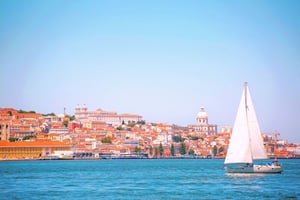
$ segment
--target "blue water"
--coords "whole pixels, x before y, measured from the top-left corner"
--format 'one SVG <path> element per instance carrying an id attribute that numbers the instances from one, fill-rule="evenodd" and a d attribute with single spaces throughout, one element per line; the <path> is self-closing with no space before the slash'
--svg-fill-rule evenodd
<path id="1" fill-rule="evenodd" d="M 280 174 L 246 175 L 229 175 L 224 172 L 222 159 L 147 159 L 145 160 L 68 160 L 64 161 L 60 160 L 40 161 L 0 161 L 0 199 L 95 199 L 296 199 L 300 198 L 300 159 L 280 160 L 284 166 L 284 172 Z"/>

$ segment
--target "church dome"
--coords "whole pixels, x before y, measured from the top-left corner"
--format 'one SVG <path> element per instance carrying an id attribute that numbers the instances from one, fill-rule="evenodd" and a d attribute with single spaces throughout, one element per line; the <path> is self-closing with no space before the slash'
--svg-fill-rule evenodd
<path id="1" fill-rule="evenodd" d="M 200 110 L 197 115 L 197 118 L 207 118 L 208 116 L 204 109 L 204 107 L 201 107 Z"/>

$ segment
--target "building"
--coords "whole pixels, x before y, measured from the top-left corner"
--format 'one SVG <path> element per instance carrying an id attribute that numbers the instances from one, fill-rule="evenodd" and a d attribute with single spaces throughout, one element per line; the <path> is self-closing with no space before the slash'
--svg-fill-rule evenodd
<path id="1" fill-rule="evenodd" d="M 101 121 L 106 123 L 107 124 L 116 125 L 120 125 L 123 123 L 128 123 L 129 121 L 133 121 L 137 122 L 142 120 L 142 116 L 134 114 L 119 114 L 115 112 L 105 111 L 101 109 L 98 109 L 94 111 L 88 111 L 88 109 L 85 104 L 82 106 L 77 105 L 75 109 L 75 116 L 77 120 L 81 122 L 88 121 Z"/>
<path id="2" fill-rule="evenodd" d="M 68 124 L 68 129 L 71 130 L 75 130 L 77 128 L 81 128 L 81 123 L 76 121 L 70 121 Z"/>
<path id="3" fill-rule="evenodd" d="M 65 134 L 65 135 L 69 133 L 69 129 L 65 127 L 56 127 L 54 128 L 50 128 L 49 133 L 50 134 Z"/>
<path id="4" fill-rule="evenodd" d="M 105 129 L 106 125 L 106 123 L 102 121 L 97 121 L 85 120 L 87 121 L 83 121 L 82 126 L 83 128 L 92 129 Z"/>
<path id="5" fill-rule="evenodd" d="M 215 124 L 209 124 L 208 121 L 208 116 L 204 109 L 204 107 L 201 107 L 199 112 L 198 113 L 196 117 L 196 125 L 189 125 L 189 128 L 193 128 L 194 129 L 196 133 L 200 134 L 209 135 L 216 135 L 217 133 L 217 125 Z"/>
<path id="6" fill-rule="evenodd" d="M 30 126 L 32 125 L 26 124 L 15 123 L 10 126 L 10 137 L 17 138 L 15 139 L 22 140 L 24 137 L 29 136 L 33 136 L 35 135 L 35 131 L 34 127 Z"/>
<path id="7" fill-rule="evenodd" d="M 42 117 L 42 115 L 33 111 L 26 112 L 26 111 L 21 110 L 17 110 L 13 108 L 0 108 L 0 140 L 4 140 L 8 141 L 11 138 L 15 140 L 22 140 L 24 137 L 29 136 L 35 136 L 36 127 L 37 128 L 38 128 L 40 124 L 40 120 Z"/>
<path id="8" fill-rule="evenodd" d="M 71 146 L 64 143 L 56 141 L 22 141 L 12 142 L 4 141 L 0 141 L 0 160 L 21 159 L 36 159 L 40 158 L 44 156 L 50 155 L 54 153 L 54 151 L 69 151 Z"/>
<path id="9" fill-rule="evenodd" d="M 0 122 L 0 141 L 2 140 L 4 141 L 9 140 L 10 136 L 10 127 L 9 123 L 5 122 Z"/>

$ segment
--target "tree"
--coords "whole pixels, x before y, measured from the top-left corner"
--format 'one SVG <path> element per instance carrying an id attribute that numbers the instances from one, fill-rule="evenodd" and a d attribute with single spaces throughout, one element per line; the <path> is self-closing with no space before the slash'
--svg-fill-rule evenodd
<path id="1" fill-rule="evenodd" d="M 137 146 L 136 146 L 134 150 L 135 153 L 138 154 L 136 153 L 141 153 L 141 148 Z"/>
<path id="2" fill-rule="evenodd" d="M 53 113 L 43 114 L 41 115 L 45 116 L 55 116 L 55 113 L 51 112 Z"/>
<path id="3" fill-rule="evenodd" d="M 152 157 L 153 153 L 153 147 L 151 145 L 149 149 L 149 153 Z"/>
<path id="4" fill-rule="evenodd" d="M 160 142 L 159 148 L 159 152 L 160 156 L 162 156 L 164 151 L 162 144 Z"/>
<path id="5" fill-rule="evenodd" d="M 124 129 L 121 125 L 116 128 L 118 130 L 124 130 Z"/>
<path id="6" fill-rule="evenodd" d="M 135 126 L 136 122 L 135 124 L 135 121 L 128 121 L 128 126 L 131 127 Z"/>
<path id="7" fill-rule="evenodd" d="M 218 149 L 216 145 L 213 147 L 213 154 L 215 157 L 218 152 Z"/>
<path id="8" fill-rule="evenodd" d="M 21 109 L 17 111 L 20 113 L 37 113 L 34 111 L 25 111 Z"/>
<path id="9" fill-rule="evenodd" d="M 224 148 L 222 147 L 220 147 L 218 151 L 220 153 L 224 151 Z"/>
<path id="10" fill-rule="evenodd" d="M 8 115 L 11 116 L 12 116 L 12 111 L 8 110 L 10 111 L 7 111 Z"/>
<path id="11" fill-rule="evenodd" d="M 159 152 L 159 147 L 155 147 L 154 151 L 155 149 L 155 156 L 157 159 Z"/>
<path id="12" fill-rule="evenodd" d="M 76 120 L 75 119 L 75 115 L 71 115 L 73 116 L 69 116 L 70 121 Z"/>
<path id="13" fill-rule="evenodd" d="M 28 136 L 24 136 L 23 139 L 24 140 L 28 140 L 34 136 L 26 135 Z"/>
<path id="14" fill-rule="evenodd" d="M 188 153 L 190 155 L 194 155 L 195 153 L 196 152 L 192 149 L 190 149 Z"/>
<path id="15" fill-rule="evenodd" d="M 181 136 L 177 136 L 175 134 L 172 138 L 174 142 L 183 142 L 184 140 Z"/>
<path id="16" fill-rule="evenodd" d="M 68 126 L 69 121 L 66 119 L 63 120 L 63 124 L 65 127 L 69 127 Z"/>
<path id="17" fill-rule="evenodd" d="M 137 124 L 141 124 L 144 125 L 146 123 L 145 120 L 140 120 L 142 121 L 138 121 Z"/>
<path id="18" fill-rule="evenodd" d="M 18 138 L 10 137 L 9 140 L 10 142 L 14 142 L 18 140 Z"/>
<path id="19" fill-rule="evenodd" d="M 185 143 L 181 142 L 180 145 L 180 150 L 179 150 L 181 155 L 185 155 L 186 153 L 186 147 Z"/>
<path id="20" fill-rule="evenodd" d="M 112 137 L 107 136 L 109 137 L 105 137 L 101 139 L 102 144 L 103 143 L 106 143 L 111 144 L 112 143 L 111 138 Z"/>
<path id="21" fill-rule="evenodd" d="M 196 140 L 201 139 L 197 136 L 190 136 L 191 141 L 192 140 Z"/>
<path id="22" fill-rule="evenodd" d="M 173 143 L 171 145 L 170 151 L 172 156 L 175 156 L 175 149 Z"/>

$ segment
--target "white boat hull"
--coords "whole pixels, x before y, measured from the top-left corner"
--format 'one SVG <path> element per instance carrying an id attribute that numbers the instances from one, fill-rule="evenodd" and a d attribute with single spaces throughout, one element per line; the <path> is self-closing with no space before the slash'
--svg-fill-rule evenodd
<path id="1" fill-rule="evenodd" d="M 225 169 L 227 173 L 281 173 L 282 171 L 282 166 L 280 165 L 267 164 L 263 165 L 259 165 L 245 166 L 241 166 L 233 167 L 225 166 Z"/>

